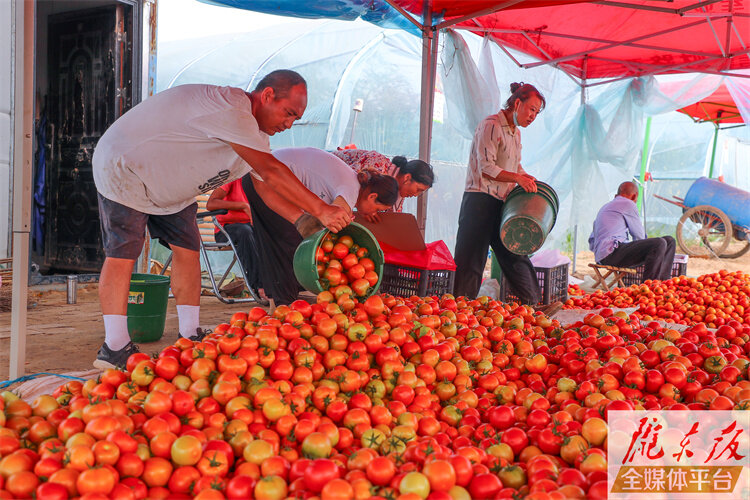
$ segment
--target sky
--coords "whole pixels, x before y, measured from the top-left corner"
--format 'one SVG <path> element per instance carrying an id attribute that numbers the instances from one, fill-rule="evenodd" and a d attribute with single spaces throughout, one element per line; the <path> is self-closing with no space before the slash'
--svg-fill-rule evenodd
<path id="1" fill-rule="evenodd" d="M 158 36 L 160 42 L 196 38 L 220 34 L 244 32 L 270 26 L 284 24 L 293 24 L 301 21 L 296 19 L 282 16 L 275 16 L 237 9 L 206 4 L 195 0 L 158 0 Z"/>

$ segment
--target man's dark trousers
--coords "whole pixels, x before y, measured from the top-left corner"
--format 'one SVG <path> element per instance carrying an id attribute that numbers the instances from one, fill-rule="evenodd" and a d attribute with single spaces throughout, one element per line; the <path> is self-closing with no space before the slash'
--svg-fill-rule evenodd
<path id="1" fill-rule="evenodd" d="M 676 244 L 674 239 L 670 236 L 655 238 L 649 238 L 621 244 L 609 255 L 601 260 L 601 264 L 618 267 L 634 267 L 644 264 L 644 279 L 651 279 L 666 280 L 671 278 L 671 271 L 673 266 Z"/>

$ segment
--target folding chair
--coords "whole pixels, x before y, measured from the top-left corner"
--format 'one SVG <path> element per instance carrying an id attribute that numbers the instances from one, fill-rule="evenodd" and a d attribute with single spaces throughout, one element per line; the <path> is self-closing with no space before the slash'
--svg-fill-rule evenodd
<path id="1" fill-rule="evenodd" d="M 247 283 L 245 270 L 238 256 L 236 248 L 229 235 L 217 220 L 215 216 L 227 214 L 227 210 L 206 211 L 205 207 L 210 194 L 205 194 L 197 197 L 198 207 L 197 222 L 201 238 L 200 253 L 209 276 L 210 286 L 204 285 L 201 280 L 201 287 L 210 290 L 222 302 L 228 304 L 251 302 L 256 302 L 264 306 L 268 305 L 268 301 L 261 298 L 255 290 Z M 236 298 L 226 297 L 221 294 L 221 289 L 235 264 L 239 266 L 244 284 L 244 288 L 249 293 L 250 297 L 244 298 Z M 220 252 L 218 251 L 232 252 L 232 260 L 221 278 L 216 281 L 209 257 L 208 252 Z M 215 242 L 215 228 L 226 237 L 227 242 Z M 173 259 L 170 253 L 160 274 L 164 274 Z"/>
<path id="2" fill-rule="evenodd" d="M 605 291 L 609 291 L 612 286 L 617 285 L 620 287 L 625 287 L 623 280 L 624 276 L 631 275 L 638 273 L 636 269 L 619 267 L 597 264 L 588 264 L 595 271 L 595 282 L 593 286 L 595 288 L 602 287 Z M 609 284 L 605 280 L 613 274 L 613 281 Z M 606 274 L 602 275 L 600 270 L 607 270 Z"/>

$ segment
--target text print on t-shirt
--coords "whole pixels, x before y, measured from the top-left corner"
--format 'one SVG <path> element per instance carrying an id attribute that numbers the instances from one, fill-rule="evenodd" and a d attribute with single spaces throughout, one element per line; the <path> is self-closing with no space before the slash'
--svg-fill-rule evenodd
<path id="1" fill-rule="evenodd" d="M 221 170 L 218 174 L 208 179 L 205 183 L 198 186 L 198 188 L 202 194 L 221 186 L 225 184 L 225 182 L 230 175 L 230 171 L 225 169 L 226 170 Z"/>

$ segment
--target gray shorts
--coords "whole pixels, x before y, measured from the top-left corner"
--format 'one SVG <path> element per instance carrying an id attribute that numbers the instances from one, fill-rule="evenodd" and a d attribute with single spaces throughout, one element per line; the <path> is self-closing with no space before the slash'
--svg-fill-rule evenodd
<path id="1" fill-rule="evenodd" d="M 144 244 L 146 226 L 152 238 L 158 238 L 161 244 L 197 251 L 200 249 L 200 234 L 196 222 L 197 202 L 176 213 L 165 215 L 155 215 L 143 213 L 108 199 L 97 192 L 104 251 L 107 257 L 136 260 L 139 256 Z"/>

